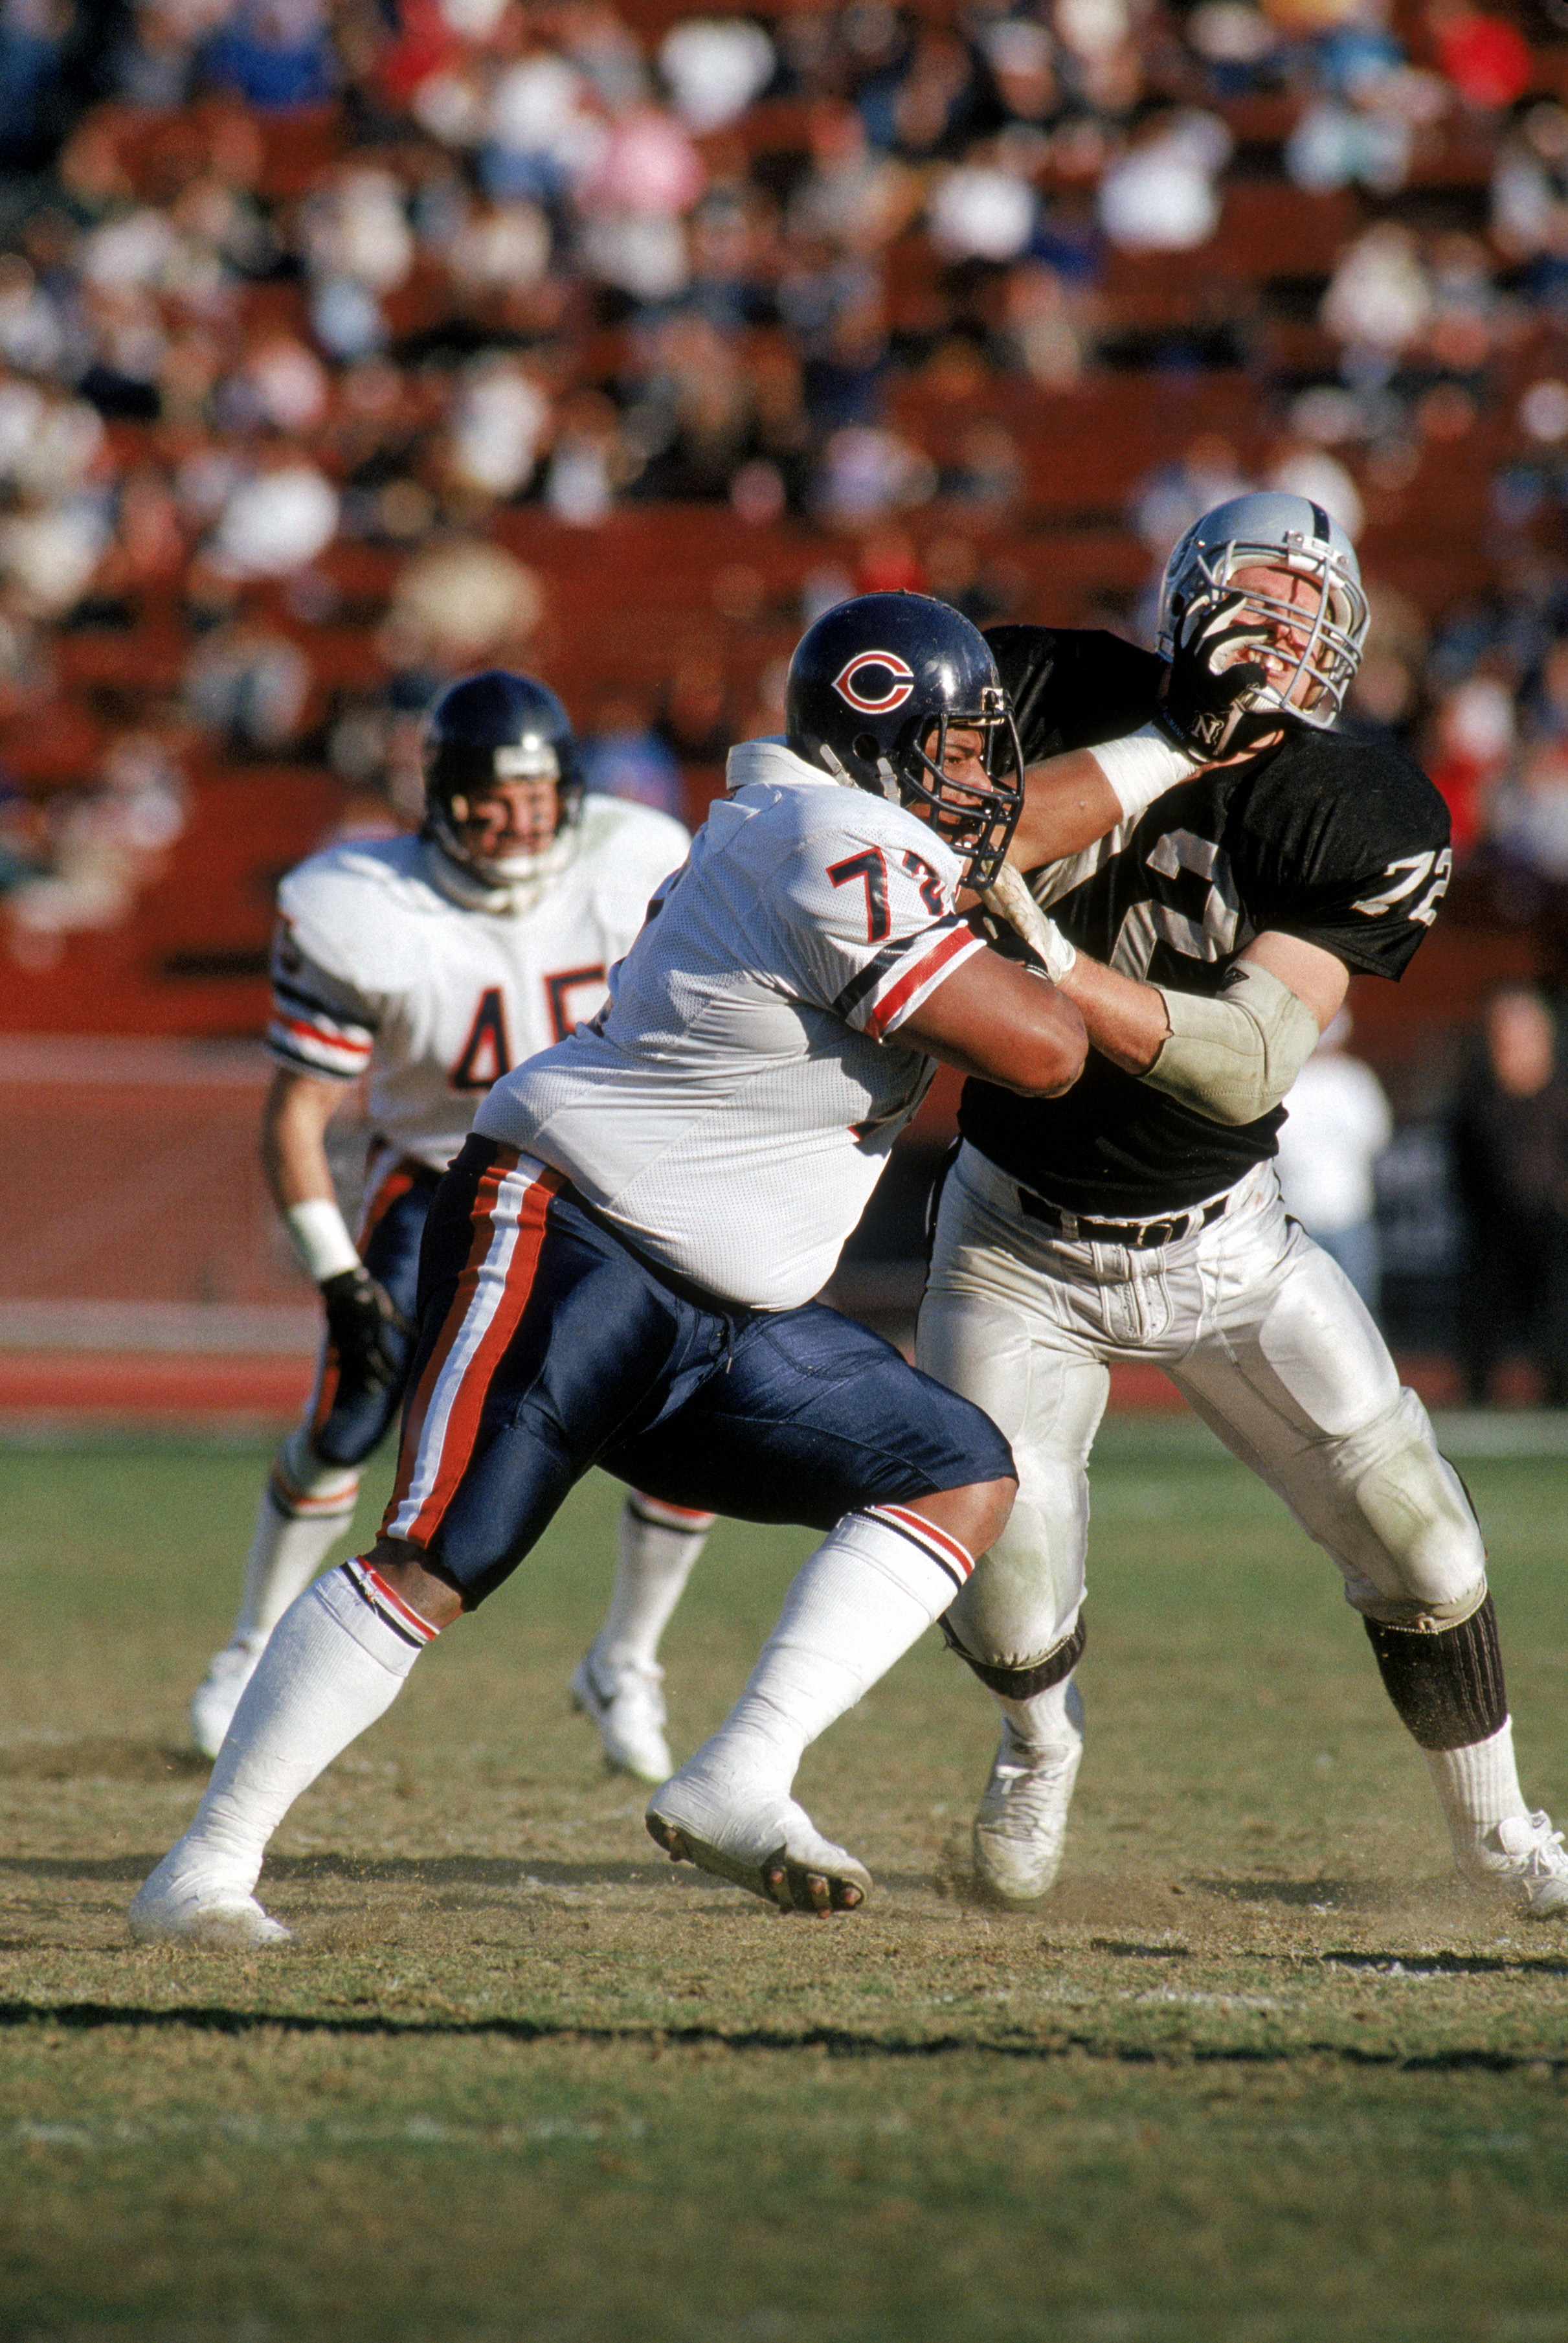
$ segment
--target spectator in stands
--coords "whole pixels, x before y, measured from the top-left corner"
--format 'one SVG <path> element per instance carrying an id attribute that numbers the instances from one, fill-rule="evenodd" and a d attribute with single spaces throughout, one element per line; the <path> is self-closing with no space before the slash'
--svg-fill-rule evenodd
<path id="1" fill-rule="evenodd" d="M 951 25 L 917 21 L 907 49 L 894 67 L 871 78 L 860 90 L 858 102 L 871 144 L 916 163 L 960 152 L 969 140 L 1000 126 L 1001 110 L 994 85 L 979 53 Z"/>
<path id="2" fill-rule="evenodd" d="M 1285 1101 L 1287 1120 L 1280 1133 L 1276 1167 L 1287 1211 L 1342 1268 L 1374 1320 L 1381 1314 L 1381 1263 L 1376 1217 L 1375 1166 L 1393 1134 L 1388 1101 L 1373 1071 L 1344 1049 L 1352 1030 L 1351 1012 L 1342 1009 L 1327 1027 Z"/>
<path id="3" fill-rule="evenodd" d="M 1151 556 L 1156 573 L 1161 574 L 1172 547 L 1193 521 L 1220 503 L 1244 493 L 1254 485 L 1240 468 L 1233 445 L 1219 432 L 1205 432 L 1191 440 L 1177 460 L 1161 466 L 1136 484 L 1129 499 L 1129 519 Z"/>
<path id="4" fill-rule="evenodd" d="M 1495 993 L 1485 1011 L 1483 1056 L 1461 1098 L 1452 1132 L 1456 1178 L 1466 1222 L 1466 1268 L 1461 1300 L 1459 1335 L 1467 1393 L 1473 1404 L 1487 1403 L 1497 1366 L 1511 1347 L 1522 1348 L 1537 1372 L 1544 1402 L 1554 1408 L 1568 1405 L 1568 1076 L 1558 1062 L 1556 1021 L 1544 998 L 1533 989 L 1510 986 Z"/>
<path id="5" fill-rule="evenodd" d="M 258 109 L 283 109 L 321 103 L 333 93 L 338 79 L 337 64 L 328 32 L 325 0 L 239 0 L 239 5 L 217 11 L 221 22 L 199 52 L 198 71 L 204 81 L 213 86 L 234 89 Z"/>
<path id="6" fill-rule="evenodd" d="M 1313 59 L 1318 94 L 1299 117 L 1285 146 L 1286 172 L 1297 185 L 1318 193 L 1359 183 L 1381 196 L 1395 194 L 1408 179 L 1419 133 L 1442 117 L 1451 96 L 1440 75 L 1412 67 L 1380 0 L 1364 0 L 1328 27 L 1316 44 Z"/>
<path id="7" fill-rule="evenodd" d="M 605 696 L 596 710 L 591 731 L 579 741 L 579 762 L 588 791 L 626 799 L 678 816 L 683 809 L 681 770 L 668 745 L 649 722 L 646 707 L 633 691 L 622 689 Z"/>
<path id="8" fill-rule="evenodd" d="M 1158 117 L 1143 128 L 1135 143 L 1108 168 L 1100 185 L 1100 222 L 1112 243 L 1126 250 L 1141 252 L 1186 250 L 1211 242 L 1219 226 L 1221 204 L 1215 181 L 1234 144 L 1226 124 L 1213 115 L 1184 112 Z"/>
<path id="9" fill-rule="evenodd" d="M 33 802 L 13 776 L 0 767 L 0 896 L 39 871 L 39 859 L 35 845 L 36 820 Z"/>
<path id="10" fill-rule="evenodd" d="M 1471 673 L 1442 694 L 1438 704 L 1425 764 L 1427 770 L 1449 806 L 1454 858 L 1461 861 L 1473 851 L 1485 827 L 1490 801 L 1510 767 L 1517 739 L 1513 694 L 1495 674 Z"/>
<path id="11" fill-rule="evenodd" d="M 1349 712 L 1352 724 L 1390 731 L 1403 740 L 1413 731 L 1421 708 L 1429 632 L 1415 604 L 1410 598 L 1375 581 L 1369 587 L 1370 625 L 1362 661 L 1350 693 Z"/>
<path id="12" fill-rule="evenodd" d="M 772 80 L 778 65 L 774 45 L 761 26 L 741 18 L 693 18 L 671 26 L 659 45 L 658 65 L 679 116 L 694 133 L 710 133 L 737 119 Z"/>
<path id="13" fill-rule="evenodd" d="M 661 695 L 652 729 L 682 765 L 721 766 L 730 746 L 740 738 L 723 664 L 706 648 L 696 645 L 680 656 Z"/>
<path id="14" fill-rule="evenodd" d="M 43 809 L 39 825 L 45 868 L 18 881 L 5 899 L 11 954 L 20 964 L 35 969 L 52 966 L 61 956 L 65 937 L 75 930 L 114 928 L 128 918 L 138 891 L 157 877 L 186 820 L 188 795 L 183 776 L 161 738 L 151 732 L 126 734 L 114 743 L 95 781 L 85 789 L 58 792 Z"/>
<path id="15" fill-rule="evenodd" d="M 1020 370 L 1046 389 L 1066 389 L 1081 380 L 1092 348 L 1093 301 L 1072 278 L 1047 262 L 1031 258 L 1010 271 L 1006 277 L 1000 324 L 989 343 L 993 362 L 1003 370 Z"/>
<path id="16" fill-rule="evenodd" d="M 1473 8 L 1466 0 L 1430 0 L 1427 21 L 1434 40 L 1437 63 L 1462 101 L 1479 113 L 1493 113 L 1515 104 L 1528 87 L 1533 68 L 1530 45 L 1516 25 L 1505 18 Z"/>
<path id="17" fill-rule="evenodd" d="M 1568 884 L 1568 740 L 1548 739 L 1527 747 L 1513 776 L 1496 788 L 1487 807 L 1487 834 L 1507 858 L 1541 878 L 1560 885 Z"/>
<path id="18" fill-rule="evenodd" d="M 398 573 L 379 644 L 381 656 L 395 678 L 417 676 L 416 696 L 421 705 L 430 695 L 429 679 L 508 661 L 517 665 L 544 616 L 544 592 L 535 573 L 503 548 L 477 538 L 454 537 L 413 554 Z"/>
<path id="19" fill-rule="evenodd" d="M 861 113 L 848 104 L 826 102 L 813 108 L 808 126 L 809 166 L 791 195 L 786 221 L 790 236 L 803 243 L 821 243 L 847 255 L 872 255 L 884 247 L 919 212 L 920 182 L 909 166 L 872 146 Z"/>
<path id="20" fill-rule="evenodd" d="M 1530 743 L 1560 729 L 1535 687 L 1519 775 L 1471 755 L 1485 710 L 1534 673 L 1568 618 L 1561 537 L 1568 497 L 1568 373 L 1552 339 L 1568 281 L 1568 110 L 1556 97 L 1507 98 L 1562 79 L 1544 18 L 1524 35 L 1457 0 L 1420 19 L 1365 0 L 1206 0 L 1175 15 L 1111 0 L 930 20 L 852 0 L 769 16 L 684 17 L 651 36 L 606 5 L 527 13 L 503 0 L 29 0 L 0 10 L 0 142 L 40 176 L 0 190 L 15 228 L 0 266 L 0 750 L 80 689 L 48 650 L 55 628 L 119 625 L 128 654 L 186 614 L 210 632 L 159 655 L 210 714 L 237 583 L 331 618 L 348 706 L 514 649 L 538 628 L 543 595 L 513 552 L 514 528 L 610 529 L 626 499 L 699 499 L 757 534 L 758 556 L 714 570 L 759 581 L 709 619 L 756 659 L 733 682 L 749 698 L 778 615 L 800 592 L 841 594 L 872 561 L 983 607 L 1021 573 L 1039 608 L 1041 478 L 1059 494 L 1060 395 L 1135 353 L 1157 270 L 1107 252 L 1169 253 L 1175 277 L 1262 158 L 1234 97 L 1273 93 L 1303 241 L 1270 266 L 1233 237 L 1205 294 L 1254 374 L 1247 423 L 1191 441 L 1199 399 L 1174 393 L 1136 426 L 1145 474 L 1128 508 L 1156 568 L 1186 519 L 1270 472 L 1395 543 L 1424 498 L 1493 467 L 1491 512 L 1465 504 L 1435 562 L 1405 547 L 1402 587 L 1428 598 L 1412 622 L 1375 634 L 1356 688 L 1356 717 L 1438 741 L 1462 835 L 1494 789 L 1504 852 L 1554 870 L 1559 769 Z M 1283 307 L 1326 262 L 1321 189 L 1474 182 L 1477 143 L 1492 152 L 1491 239 L 1375 216 L 1336 256 L 1317 324 Z M 1049 568 L 1063 623 L 1111 587 L 1127 624 L 1131 585 L 1110 550 Z M 1272 449 L 1257 423 L 1271 373 L 1293 386 L 1312 376 Z M 282 749 L 333 708 L 324 675 L 294 730 L 271 733 Z M 1481 566 L 1494 590 L 1482 626 L 1457 604 Z M 761 548 L 775 528 L 789 550 L 787 581 Z M 408 557 L 388 596 L 386 553 Z"/>
<path id="21" fill-rule="evenodd" d="M 1568 636 L 1551 641 L 1526 690 L 1523 702 L 1523 718 L 1528 737 L 1534 741 L 1568 742 Z"/>
<path id="22" fill-rule="evenodd" d="M 276 758 L 298 737 L 312 684 L 311 662 L 300 645 L 241 606 L 232 618 L 199 639 L 187 663 L 183 682 L 184 707 L 197 727 L 217 737 L 232 755 Z"/>

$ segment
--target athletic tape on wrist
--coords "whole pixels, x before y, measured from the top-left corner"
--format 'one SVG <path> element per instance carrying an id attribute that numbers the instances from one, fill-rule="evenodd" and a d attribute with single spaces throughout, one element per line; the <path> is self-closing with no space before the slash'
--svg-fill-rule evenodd
<path id="1" fill-rule="evenodd" d="M 297 1255 L 311 1278 L 319 1285 L 328 1278 L 359 1267 L 360 1257 L 337 1203 L 327 1199 L 310 1199 L 287 1208 L 283 1216 Z"/>
<path id="2" fill-rule="evenodd" d="M 1035 902 L 1020 873 L 1012 866 L 1003 863 L 993 880 L 979 890 L 987 909 L 1010 925 L 1042 961 L 1049 980 L 1057 984 L 1072 969 L 1078 957 L 1075 948 Z"/>
<path id="3" fill-rule="evenodd" d="M 1089 752 L 1100 768 L 1119 803 L 1125 820 L 1133 820 L 1167 789 L 1190 776 L 1203 761 L 1198 754 L 1188 754 L 1151 724 L 1147 724 L 1132 735 L 1091 748 Z"/>

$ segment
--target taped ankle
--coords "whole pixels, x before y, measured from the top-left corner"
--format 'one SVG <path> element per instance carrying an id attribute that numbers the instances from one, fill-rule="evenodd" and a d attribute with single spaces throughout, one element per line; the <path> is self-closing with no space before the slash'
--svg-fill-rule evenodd
<path id="1" fill-rule="evenodd" d="M 1508 1714 L 1494 1608 L 1489 1594 L 1479 1608 L 1457 1625 L 1436 1631 L 1395 1626 L 1368 1618 L 1363 1621 L 1387 1693 L 1402 1720 L 1420 1745 L 1430 1751 L 1455 1749 L 1491 1739 L 1507 1721 Z"/>

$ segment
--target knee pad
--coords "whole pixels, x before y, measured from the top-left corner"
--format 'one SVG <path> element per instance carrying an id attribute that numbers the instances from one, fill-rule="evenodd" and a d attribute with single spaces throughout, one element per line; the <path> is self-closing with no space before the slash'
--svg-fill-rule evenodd
<path id="1" fill-rule="evenodd" d="M 361 1479 L 357 1468 L 326 1462 L 316 1453 L 307 1426 L 298 1424 L 282 1443 L 274 1460 L 268 1489 L 274 1505 L 286 1518 L 347 1515 L 352 1513 Z"/>
<path id="2" fill-rule="evenodd" d="M 940 1623 L 948 1647 L 962 1659 L 990 1690 L 1007 1699 L 1025 1700 L 1062 1682 L 1076 1667 L 1087 1644 L 1087 1624 L 1081 1613 L 1070 1632 L 1038 1661 L 1012 1666 L 983 1662 L 966 1650 L 944 1616 Z"/>
<path id="3" fill-rule="evenodd" d="M 1341 1443 L 1334 1463 L 1382 1564 L 1375 1579 L 1351 1563 L 1346 1571 L 1348 1600 L 1365 1616 L 1396 1626 L 1454 1626 L 1478 1610 L 1485 1598 L 1485 1551 L 1478 1523 L 1461 1479 L 1437 1451 L 1424 1411 L 1412 1393 L 1402 1392 L 1396 1407 L 1380 1421 Z"/>

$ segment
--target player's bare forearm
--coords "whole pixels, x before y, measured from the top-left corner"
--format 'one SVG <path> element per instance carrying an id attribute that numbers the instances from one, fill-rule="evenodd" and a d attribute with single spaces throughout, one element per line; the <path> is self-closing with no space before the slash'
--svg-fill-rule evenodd
<path id="1" fill-rule="evenodd" d="M 1121 804 L 1091 751 L 1079 749 L 1031 766 L 1025 775 L 1025 804 L 1006 858 L 1021 870 L 1034 870 L 1082 850 L 1117 825 L 1122 819 Z"/>
<path id="2" fill-rule="evenodd" d="M 1156 988 L 1125 976 L 1080 951 L 1074 964 L 1060 981 L 1060 990 L 1080 1011 L 1090 1043 L 1122 1071 L 1136 1075 L 1148 1071 L 1170 1033 L 1164 1002 Z"/>
<path id="3" fill-rule="evenodd" d="M 1007 860 L 1021 870 L 1033 870 L 1081 851 L 1125 821 L 1133 819 L 1158 795 L 1202 770 L 1246 761 L 1283 736 L 1277 733 L 1225 757 L 1202 759 L 1195 749 L 1179 752 L 1169 744 L 1158 744 L 1151 752 L 1142 746 L 1151 736 L 1148 728 L 1134 738 L 1142 760 L 1122 780 L 1122 789 L 1114 787 L 1095 750 L 1087 748 L 1065 752 L 1030 766 L 1024 776 L 1024 806 L 1009 848 Z M 1134 786 L 1131 797 L 1123 794 L 1131 781 Z M 1114 742 L 1107 751 L 1121 753 Z"/>
<path id="4" fill-rule="evenodd" d="M 1082 1016 L 1059 988 L 998 953 L 987 950 L 966 960 L 897 1031 L 899 1042 L 911 1042 L 950 1066 L 1026 1095 L 1054 1097 L 1077 1081 L 1088 1051 Z"/>
<path id="5" fill-rule="evenodd" d="M 325 1145 L 326 1127 L 345 1098 L 346 1085 L 280 1067 L 276 1072 L 264 1107 L 260 1147 L 263 1169 L 278 1212 L 285 1214 L 291 1206 L 316 1200 L 333 1201 L 335 1192 Z"/>
<path id="6" fill-rule="evenodd" d="M 1241 960 L 1262 968 L 1283 982 L 1310 1009 L 1322 1032 L 1342 1006 L 1350 984 L 1348 966 L 1320 947 L 1280 931 L 1269 930 L 1258 936 L 1240 956 Z"/>

